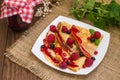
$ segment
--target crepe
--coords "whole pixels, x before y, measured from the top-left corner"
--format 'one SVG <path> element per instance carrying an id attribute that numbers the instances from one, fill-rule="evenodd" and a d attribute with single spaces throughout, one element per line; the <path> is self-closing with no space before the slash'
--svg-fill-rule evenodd
<path id="1" fill-rule="evenodd" d="M 56 32 L 49 30 L 46 36 L 45 41 L 49 35 L 52 34 L 55 36 L 55 39 L 53 43 L 52 44 L 56 45 L 54 49 L 49 48 L 51 43 L 47 42 L 47 41 L 45 42 L 44 40 L 44 45 L 48 47 L 47 48 L 46 50 L 49 52 L 49 56 L 48 54 L 46 55 L 44 50 L 43 52 L 44 54 L 46 59 L 51 63 L 56 66 L 60 67 L 61 63 L 66 61 L 66 63 L 69 59 L 71 62 L 71 63 L 67 65 L 67 69 L 68 68 L 71 70 L 76 72 L 77 71 L 81 69 L 85 63 L 85 60 L 88 58 L 92 58 L 92 56 L 96 50 L 98 46 L 99 45 L 96 45 L 89 40 L 88 39 L 91 35 L 90 31 L 87 29 L 83 28 L 79 26 L 71 25 L 69 23 L 62 21 L 64 22 L 59 22 L 57 26 L 56 27 L 57 32 L 56 30 Z M 80 57 L 76 59 L 72 59 L 71 56 L 73 56 L 73 53 L 78 53 L 78 54 L 82 52 L 84 55 L 85 56 L 80 56 Z M 72 42 L 70 46 L 67 41 L 68 41 L 68 38 L 72 39 L 73 43 Z M 102 40 L 103 36 L 104 35 L 101 35 L 100 40 Z M 63 69 L 66 65 L 64 63 Z M 67 32 L 67 31 L 71 31 L 72 32 Z M 65 27 L 65 29 L 62 28 Z M 56 62 L 53 61 L 55 60 Z M 70 40 L 69 42 L 71 42 Z"/>

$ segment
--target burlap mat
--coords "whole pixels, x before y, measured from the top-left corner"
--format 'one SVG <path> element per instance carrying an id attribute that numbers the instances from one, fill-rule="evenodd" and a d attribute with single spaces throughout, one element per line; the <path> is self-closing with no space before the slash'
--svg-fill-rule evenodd
<path id="1" fill-rule="evenodd" d="M 31 53 L 31 49 L 34 43 L 40 34 L 46 27 L 47 25 L 57 17 L 60 15 L 71 17 L 69 14 L 70 4 L 69 0 L 67 0 L 62 3 L 64 4 L 58 7 L 53 8 L 53 12 L 46 16 L 45 18 L 38 20 L 34 26 L 32 26 L 32 28 L 25 32 L 23 36 L 19 39 L 9 48 L 5 54 L 10 60 L 25 68 L 29 70 L 37 76 L 44 80 L 120 80 L 120 60 L 119 62 L 120 56 L 120 29 L 116 28 L 108 28 L 108 32 L 112 33 L 111 34 L 111 36 L 109 48 L 107 53 L 105 57 L 99 66 L 92 72 L 88 75 L 84 76 L 78 75 L 73 75 L 65 73 L 55 70 L 48 66 L 43 63 L 39 60 Z"/>

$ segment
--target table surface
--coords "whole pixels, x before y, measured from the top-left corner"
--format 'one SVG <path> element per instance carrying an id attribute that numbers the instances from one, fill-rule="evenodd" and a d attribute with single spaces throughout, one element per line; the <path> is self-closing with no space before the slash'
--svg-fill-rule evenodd
<path id="1" fill-rule="evenodd" d="M 12 62 L 6 57 L 4 55 L 6 48 L 10 47 L 23 33 L 16 33 L 12 31 L 12 30 L 8 28 L 7 24 L 7 20 L 6 19 L 2 20 L 4 19 L 0 20 L 0 80 L 41 80 L 29 71 L 28 70 L 23 68 Z M 2 0 L 0 0 L 0 6 L 1 8 L 1 4 Z"/>
<path id="2" fill-rule="evenodd" d="M 27 69 L 23 68 L 16 64 L 12 62 L 6 57 L 4 56 L 5 50 L 13 44 L 23 33 L 18 33 L 14 32 L 10 29 L 8 28 L 7 24 L 7 20 L 5 19 L 1 20 L 0 21 L 0 80 L 42 80 L 40 79 L 29 71 Z M 0 0 L 0 5 L 2 1 Z M 119 1 L 120 1 L 120 0 L 116 0 Z M 1 4 L 0 6 L 1 8 Z"/>

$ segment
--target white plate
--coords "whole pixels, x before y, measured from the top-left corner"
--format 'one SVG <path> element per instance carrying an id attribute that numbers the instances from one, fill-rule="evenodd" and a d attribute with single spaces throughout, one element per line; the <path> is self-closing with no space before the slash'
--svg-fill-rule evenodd
<path id="1" fill-rule="evenodd" d="M 72 74 L 82 75 L 86 75 L 95 69 L 100 63 L 104 57 L 108 48 L 110 38 L 110 34 L 102 30 L 97 28 L 85 23 L 72 19 L 62 16 L 58 16 L 60 17 L 57 17 L 54 21 L 50 23 L 47 27 L 40 35 L 36 41 L 32 49 L 33 54 L 39 59 L 46 64 L 55 69 L 60 71 Z M 98 53 L 99 52 L 95 57 L 96 59 L 91 67 L 83 69 L 78 70 L 80 71 L 74 72 L 68 69 L 60 69 L 60 68 L 55 66 L 47 61 L 44 56 L 42 52 L 40 51 L 40 47 L 43 43 L 43 39 L 45 38 L 47 32 L 48 32 L 50 24 L 51 25 L 57 25 L 60 21 L 64 21 L 72 25 L 74 24 L 75 25 L 83 27 L 89 29 L 93 29 L 101 32 L 104 36 L 100 44 L 97 49 Z"/>

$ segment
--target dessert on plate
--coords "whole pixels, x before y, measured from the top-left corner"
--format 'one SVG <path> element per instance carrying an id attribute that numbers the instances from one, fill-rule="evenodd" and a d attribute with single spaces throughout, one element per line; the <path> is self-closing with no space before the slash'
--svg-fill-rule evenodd
<path id="1" fill-rule="evenodd" d="M 89 29 L 89 30 L 85 28 L 75 25 L 71 25 L 68 23 L 64 21 L 58 23 L 57 26 L 53 25 L 50 25 L 49 31 L 47 33 L 45 39 L 43 39 L 43 45 L 41 45 L 41 49 L 40 49 L 43 53 L 45 57 L 49 62 L 58 67 L 62 69 L 66 69 L 67 68 L 71 70 L 76 72 L 82 68 L 86 68 L 92 66 L 93 62 L 94 64 L 95 57 L 92 55 L 96 55 L 99 53 L 96 50 L 100 43 L 103 37 L 103 35 L 98 31 L 92 30 L 94 29 Z"/>

